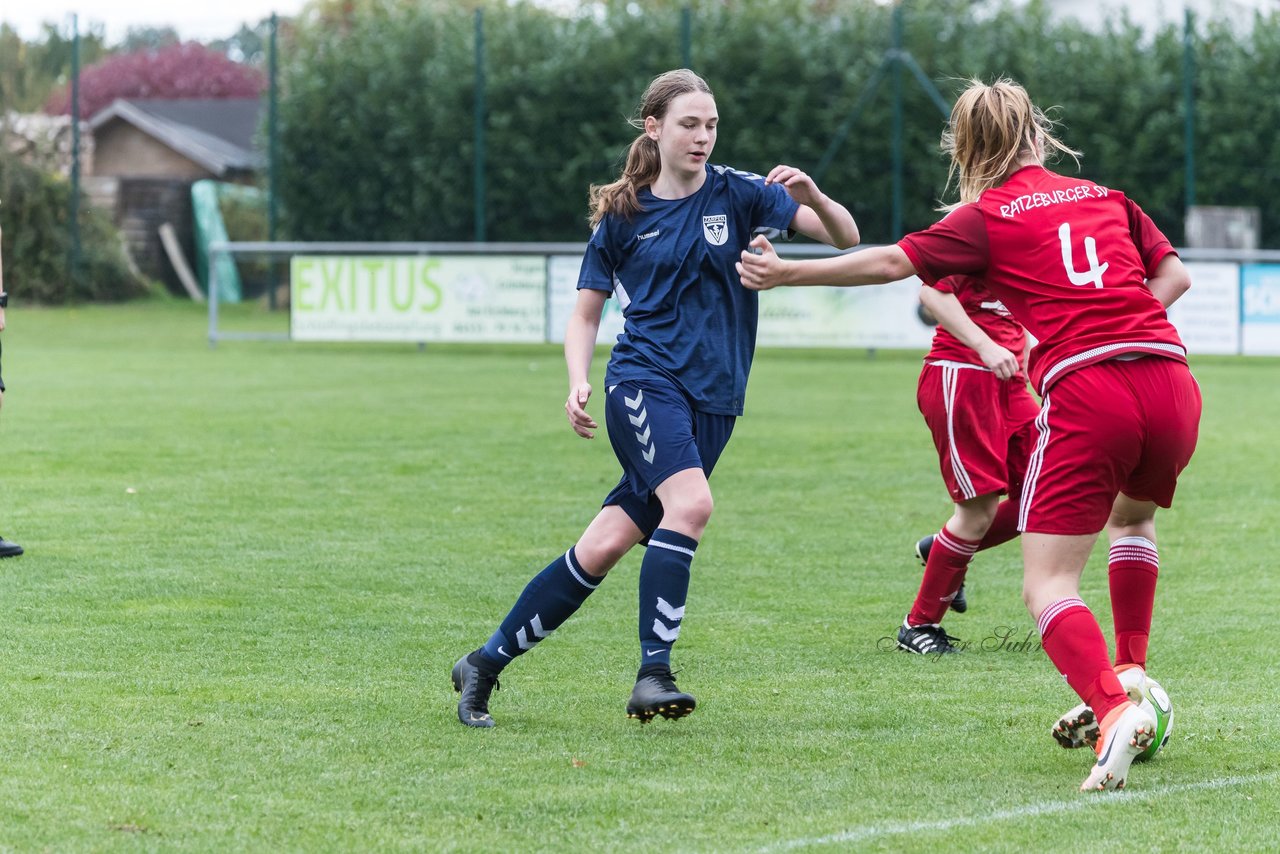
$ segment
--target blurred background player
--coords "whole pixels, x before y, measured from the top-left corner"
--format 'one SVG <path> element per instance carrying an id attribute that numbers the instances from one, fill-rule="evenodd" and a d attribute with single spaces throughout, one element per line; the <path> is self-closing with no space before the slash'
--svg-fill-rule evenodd
<path id="1" fill-rule="evenodd" d="M 1019 85 L 1005 78 L 989 85 L 974 81 L 956 100 L 943 141 L 959 179 L 960 200 L 943 220 L 892 245 L 820 260 L 782 261 L 762 237 L 752 241 L 762 254 L 742 253 L 738 267 L 747 288 L 763 289 L 780 285 L 861 285 L 898 281 L 916 272 L 927 285 L 954 274 L 977 275 L 1037 340 L 1028 367 L 1042 404 L 1020 505 L 1025 603 L 1037 622 L 1045 652 L 1097 721 L 1096 760 L 1081 790 L 1123 788 L 1133 758 L 1152 742 L 1156 721 L 1126 694 L 1144 675 L 1158 567 L 1154 518 L 1157 507 L 1170 507 L 1179 477 L 1195 450 L 1202 401 L 1187 364 L 1186 351 L 1165 310 L 1191 286 L 1187 272 L 1172 246 L 1141 208 L 1119 191 L 1046 170 L 1046 152 L 1078 155 L 1052 136 L 1053 125 Z M 1079 578 L 1098 534 L 1104 527 L 1111 542 L 1109 581 L 1117 647 L 1114 667 L 1098 622 L 1079 596 Z M 1064 717 L 1054 733 L 1074 725 Z"/>
<path id="2" fill-rule="evenodd" d="M 1026 464 L 1028 428 L 1040 408 L 1028 389 L 1022 363 L 1028 342 L 1024 329 L 976 277 L 950 276 L 920 290 L 921 303 L 938 324 L 918 381 L 917 402 L 937 448 L 942 478 L 954 503 L 954 513 L 937 534 L 922 538 L 915 550 L 926 567 L 917 596 L 898 633 L 898 647 L 917 654 L 956 652 L 952 638 L 940 625 L 947 610 L 965 611 L 964 580 L 973 553 L 1017 537 L 1017 500 Z M 1012 500 L 999 500 L 1007 492 Z"/>
<path id="3" fill-rule="evenodd" d="M 6 322 L 6 313 L 8 302 L 8 294 L 4 284 L 2 250 L 0 250 L 0 333 L 4 330 Z M 23 554 L 23 550 L 21 546 L 0 536 L 0 558 L 14 557 Z M 2 373 L 0 373 L 0 408 L 2 408 L 5 387 L 3 380 Z M 2 355 L 2 346 L 0 346 L 0 355 Z M 2 339 L 0 339 L 0 345 L 2 345 Z"/>
<path id="4" fill-rule="evenodd" d="M 742 288 L 733 267 L 755 228 L 792 229 L 843 249 L 858 243 L 858 229 L 847 209 L 822 194 L 806 173 L 779 165 L 765 177 L 708 164 L 717 136 L 719 117 L 710 87 L 692 71 L 681 69 L 659 75 L 646 89 L 634 124 L 643 132 L 632 142 L 620 180 L 591 190 L 593 232 L 581 267 L 577 301 L 564 338 L 570 386 L 565 411 L 576 434 L 591 439 L 598 424 L 585 410 L 593 391 L 588 379 L 604 302 L 612 293 L 619 298 L 625 322 L 607 365 L 605 411 L 608 434 L 624 474 L 578 542 L 530 581 L 500 626 L 482 647 L 458 660 L 452 671 L 460 722 L 473 727 L 494 726 L 487 704 L 501 670 L 564 622 L 600 583 L 608 571 L 637 543 L 647 543 L 639 578 L 640 669 L 627 708 L 627 716 L 647 722 L 657 715 L 678 719 L 695 709 L 695 697 L 676 688 L 669 654 L 683 626 L 691 563 L 713 508 L 708 478 L 742 412 L 758 322 L 758 295 Z"/>

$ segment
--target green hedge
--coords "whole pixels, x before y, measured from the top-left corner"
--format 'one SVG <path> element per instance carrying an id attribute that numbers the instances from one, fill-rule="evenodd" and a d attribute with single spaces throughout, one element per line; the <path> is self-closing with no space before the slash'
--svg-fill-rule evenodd
<path id="1" fill-rule="evenodd" d="M 565 16 L 534 3 L 353 0 L 305 20 L 284 52 L 281 187 L 288 236 L 301 239 L 468 240 L 474 236 L 474 8 L 483 6 L 487 64 L 487 237 L 491 240 L 583 240 L 587 186 L 614 178 L 624 148 L 634 134 L 625 121 L 651 76 L 681 64 L 681 0 L 599 0 Z M 904 45 L 949 102 L 969 77 L 1013 76 L 1044 106 L 1059 105 L 1065 142 L 1084 151 L 1081 175 L 1124 190 L 1141 203 L 1177 243 L 1182 240 L 1185 203 L 1181 25 L 1146 33 L 1123 17 L 1111 18 L 1101 33 L 1052 19 L 1044 0 L 1016 6 L 954 0 L 907 0 Z M 865 0 L 692 0 L 692 64 L 715 89 L 722 122 L 715 161 L 758 171 L 783 161 L 813 171 L 890 47 L 892 6 Z M 1270 14 L 1240 36 L 1215 21 L 1197 23 L 1194 50 L 1196 70 L 1197 203 L 1261 207 L 1266 245 L 1280 246 L 1280 134 L 1280 107 L 1273 83 L 1280 68 L 1280 14 Z M 848 135 L 821 186 L 853 209 L 867 242 L 891 241 L 891 79 L 886 79 Z M 946 164 L 937 149 L 944 116 L 905 71 L 905 229 L 927 227 L 945 190 Z"/>
<path id="2" fill-rule="evenodd" d="M 120 235 L 105 215 L 82 204 L 79 217 L 81 240 L 80 260 L 74 280 L 68 278 L 71 243 L 69 224 L 70 185 L 67 181 L 24 165 L 14 157 L 0 152 L 0 229 L 2 233 L 5 288 L 19 301 L 53 304 L 83 301 L 119 301 L 147 294 L 147 283 L 130 273 L 123 253 Z"/>

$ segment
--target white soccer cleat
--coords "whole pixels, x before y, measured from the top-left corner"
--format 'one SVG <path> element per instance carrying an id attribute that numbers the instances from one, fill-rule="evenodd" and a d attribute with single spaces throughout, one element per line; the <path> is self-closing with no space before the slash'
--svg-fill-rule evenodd
<path id="1" fill-rule="evenodd" d="M 1087 746 L 1095 748 L 1099 735 L 1099 728 L 1094 714 L 1090 706 L 1082 703 L 1065 713 L 1053 727 L 1050 733 L 1060 746 L 1067 749 L 1075 749 Z"/>
<path id="2" fill-rule="evenodd" d="M 1101 734 L 1097 746 L 1098 760 L 1080 787 L 1082 791 L 1118 790 L 1124 788 L 1130 766 L 1137 755 L 1143 752 L 1153 741 L 1156 729 L 1156 721 L 1148 712 L 1132 702 L 1126 702 L 1111 711 L 1100 725 Z"/>
<path id="3" fill-rule="evenodd" d="M 1095 715 L 1087 704 L 1080 704 L 1065 713 L 1052 728 L 1051 733 L 1054 739 L 1064 748 L 1073 749 L 1089 746 L 1095 748 L 1099 737 L 1099 730 Z M 1140 705 L 1145 697 L 1146 676 L 1144 669 L 1136 665 L 1124 665 L 1122 669 L 1117 670 L 1117 676 L 1129 699 L 1135 704 Z"/>

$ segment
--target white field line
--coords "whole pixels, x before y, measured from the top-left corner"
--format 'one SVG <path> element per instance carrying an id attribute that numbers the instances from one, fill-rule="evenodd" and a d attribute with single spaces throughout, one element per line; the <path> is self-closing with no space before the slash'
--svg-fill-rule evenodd
<path id="1" fill-rule="evenodd" d="M 1091 808 L 1126 804 L 1177 794 L 1259 783 L 1280 777 L 1280 770 L 1248 776 L 1227 777 L 1191 783 L 1173 784 L 1154 788 L 1105 793 L 1081 793 L 1079 799 L 1034 803 L 1011 809 L 934 821 L 899 822 L 867 825 L 824 836 L 786 840 L 756 850 L 762 854 L 826 845 L 850 843 L 904 834 L 942 831 L 1017 819 L 1072 812 Z"/>

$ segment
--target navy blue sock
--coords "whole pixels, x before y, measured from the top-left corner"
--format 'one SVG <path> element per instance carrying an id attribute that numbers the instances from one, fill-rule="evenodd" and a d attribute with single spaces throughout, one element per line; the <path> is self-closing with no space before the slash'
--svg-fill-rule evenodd
<path id="1" fill-rule="evenodd" d="M 699 541 L 674 531 L 659 528 L 651 535 L 641 566 L 639 584 L 639 633 L 641 648 L 641 666 L 652 664 L 670 665 L 670 652 L 680 632 L 690 579 L 690 566 Z"/>
<path id="2" fill-rule="evenodd" d="M 553 561 L 529 582 L 498 629 L 480 650 L 481 655 L 495 664 L 499 670 L 515 658 L 527 651 L 558 627 L 576 611 L 603 579 L 588 575 L 577 562 L 575 552 L 573 548 Z"/>

